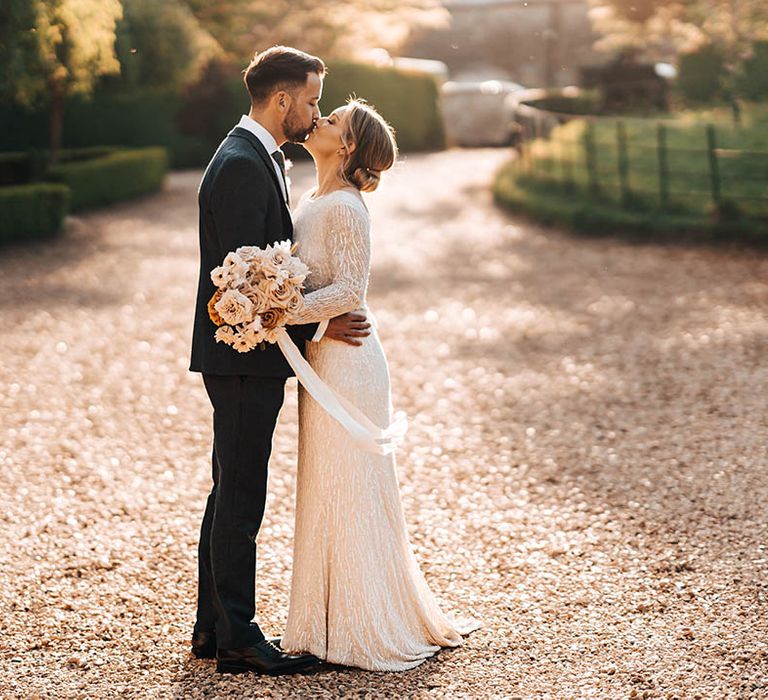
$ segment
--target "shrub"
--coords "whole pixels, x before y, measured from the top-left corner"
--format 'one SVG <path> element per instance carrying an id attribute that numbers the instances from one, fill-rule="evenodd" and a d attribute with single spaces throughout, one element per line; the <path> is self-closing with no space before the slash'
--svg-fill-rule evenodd
<path id="1" fill-rule="evenodd" d="M 714 46 L 707 46 L 694 53 L 688 54 L 681 57 L 677 82 L 678 89 L 684 98 L 692 102 L 698 102 L 711 101 L 717 97 L 721 89 L 725 73 L 724 63 L 722 55 Z"/>
<path id="2" fill-rule="evenodd" d="M 0 188 L 0 243 L 15 242 L 48 237 L 54 234 L 60 229 L 68 208 L 69 190 L 65 185 L 49 183 L 37 183 L 37 184 L 13 186 Z"/>
<path id="3" fill-rule="evenodd" d="M 0 153 L 0 186 L 20 184 L 28 182 L 31 178 L 29 156 L 25 153 L 12 152 L 8 153 Z"/>
<path id="4" fill-rule="evenodd" d="M 432 76 L 389 67 L 385 68 L 348 62 L 335 62 L 330 65 L 323 92 L 322 105 L 323 113 L 329 113 L 336 107 L 344 104 L 351 93 L 365 99 L 374 106 L 395 129 L 399 147 L 404 151 L 434 150 L 445 148 L 445 137 L 439 107 L 439 94 L 437 84 Z"/>
<path id="5" fill-rule="evenodd" d="M 31 149 L 27 152 L 16 152 L 0 153 L 0 186 L 26 184 L 36 180 L 44 179 L 47 166 L 48 154 L 46 150 Z M 95 146 L 78 149 L 65 149 L 60 152 L 60 163 L 67 163 L 87 160 L 104 156 L 114 151 L 116 147 Z"/>
<path id="6" fill-rule="evenodd" d="M 66 102 L 63 131 L 64 146 L 68 149 L 82 149 L 101 144 L 119 148 L 157 146 L 167 148 L 173 168 L 204 166 L 228 131 L 248 109 L 248 96 L 238 72 L 215 64 L 208 69 L 198 83 L 183 90 L 161 89 L 127 89 L 123 86 L 110 86 L 106 80 L 90 98 L 75 95 Z M 376 106 L 397 131 L 399 145 L 404 151 L 444 148 L 444 135 L 440 116 L 437 85 L 431 76 L 402 70 L 343 62 L 331 64 L 322 103 L 324 113 L 343 103 L 351 92 L 363 97 Z M 48 147 L 48 107 L 43 103 L 27 108 L 8 102 L 0 102 L 0 150 L 37 149 L 39 153 Z"/>
<path id="7" fill-rule="evenodd" d="M 73 211 L 108 204 L 158 190 L 161 188 L 168 166 L 168 156 L 164 148 L 146 148 L 131 150 L 116 150 L 98 158 L 66 163 L 54 167 L 48 174 L 49 179 L 66 184 L 72 191 L 71 205 Z"/>
<path id="8" fill-rule="evenodd" d="M 747 99 L 754 100 L 760 100 L 768 98 L 768 42 L 764 41 L 755 43 L 752 57 L 744 64 L 744 72 L 739 82 L 739 90 Z"/>
<path id="9" fill-rule="evenodd" d="M 75 95 L 66 102 L 63 132 L 64 146 L 69 150 L 89 149 L 96 144 L 117 148 L 160 146 L 167 148 L 174 167 L 196 167 L 205 164 L 227 131 L 222 132 L 210 142 L 195 134 L 184 133 L 176 121 L 185 108 L 185 102 L 178 93 L 170 90 L 138 90 L 115 92 L 103 88 L 97 90 L 91 99 Z M 0 121 L 3 125 L 0 135 L 0 150 L 36 149 L 40 152 L 48 148 L 47 112 L 44 103 L 31 110 L 6 102 L 0 104 Z M 223 117 L 229 126 L 233 126 L 245 105 L 239 105 L 239 111 L 228 104 L 221 104 L 223 115 L 232 113 L 231 117 Z M 243 90 L 243 103 L 247 103 L 247 95 Z"/>

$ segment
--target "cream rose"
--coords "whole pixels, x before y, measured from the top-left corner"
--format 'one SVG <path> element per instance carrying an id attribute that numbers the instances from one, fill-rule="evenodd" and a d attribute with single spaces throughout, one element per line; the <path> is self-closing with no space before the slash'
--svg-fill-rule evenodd
<path id="1" fill-rule="evenodd" d="M 294 288 L 287 285 L 283 285 L 276 288 L 271 294 L 271 298 L 275 306 L 285 309 L 288 308 L 290 302 L 294 294 Z"/>
<path id="2" fill-rule="evenodd" d="M 225 322 L 232 325 L 248 322 L 253 319 L 253 304 L 249 298 L 237 290 L 229 289 L 223 293 L 221 298 L 215 303 L 214 308 Z"/>

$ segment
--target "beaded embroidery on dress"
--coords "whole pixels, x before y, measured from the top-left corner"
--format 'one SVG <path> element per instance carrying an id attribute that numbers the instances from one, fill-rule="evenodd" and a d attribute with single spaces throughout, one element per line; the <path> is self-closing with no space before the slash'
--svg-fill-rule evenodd
<path id="1" fill-rule="evenodd" d="M 481 626 L 475 621 L 455 622 L 441 612 L 411 550 L 401 504 L 394 455 L 378 455 L 356 449 L 345 430 L 299 386 L 299 449 L 293 571 L 288 622 L 281 645 L 287 650 L 309 652 L 328 662 L 378 671 L 400 671 L 415 667 L 443 647 L 459 646 L 462 636 Z M 299 244 L 298 254 L 311 270 L 306 282 L 306 307 L 295 322 L 310 323 L 365 307 L 370 264 L 370 217 L 359 193 L 346 188 L 315 199 L 305 193 L 295 213 L 294 240 Z M 363 411 L 375 424 L 388 425 L 392 418 L 388 364 L 375 328 L 359 348 L 328 339 L 307 344 L 307 360 L 325 382 Z"/>

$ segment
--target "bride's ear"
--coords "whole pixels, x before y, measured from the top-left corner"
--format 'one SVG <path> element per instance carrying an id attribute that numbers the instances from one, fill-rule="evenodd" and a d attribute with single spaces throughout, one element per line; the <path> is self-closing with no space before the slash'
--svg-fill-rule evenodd
<path id="1" fill-rule="evenodd" d="M 349 155 L 354 152 L 355 148 L 355 143 L 351 142 L 347 144 L 343 144 L 336 152 L 337 154 L 342 155 L 346 154 Z"/>

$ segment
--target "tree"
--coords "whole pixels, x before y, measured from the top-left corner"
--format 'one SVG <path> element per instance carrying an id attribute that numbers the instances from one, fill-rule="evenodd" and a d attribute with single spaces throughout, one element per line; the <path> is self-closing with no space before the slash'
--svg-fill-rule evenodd
<path id="1" fill-rule="evenodd" d="M 639 4 L 629 0 L 594 0 L 590 15 L 595 31 L 600 37 L 595 44 L 596 49 L 614 55 L 622 53 L 634 53 L 649 60 L 664 61 L 674 61 L 679 54 L 694 50 L 702 45 L 703 38 L 699 28 L 689 22 L 685 2 L 673 2 L 662 5 L 645 0 Z"/>
<path id="2" fill-rule="evenodd" d="M 226 0 L 212 4 L 207 0 L 184 0 L 204 25 L 228 51 L 234 60 L 241 62 L 255 52 L 277 43 L 292 45 L 327 58 L 354 55 L 370 48 L 379 47 L 395 50 L 404 42 L 411 27 L 428 24 L 438 24 L 446 20 L 447 14 L 439 0 Z"/>
<path id="3" fill-rule="evenodd" d="M 117 52 L 121 66 L 122 82 L 131 85 L 158 87 L 176 87 L 183 86 L 197 79 L 207 64 L 221 53 L 222 49 L 208 31 L 203 28 L 188 6 L 179 0 L 123 0 L 124 16 L 117 26 Z"/>
<path id="4" fill-rule="evenodd" d="M 679 0 L 661 5 L 651 0 L 593 0 L 592 18 L 594 28 L 601 36 L 595 47 L 613 53 L 632 48 L 651 60 L 677 60 L 679 56 L 705 48 L 723 57 L 725 80 L 721 90 L 734 102 L 735 114 L 738 85 L 757 44 L 768 39 L 768 4 L 763 0 Z"/>
<path id="5" fill-rule="evenodd" d="M 24 103 L 29 103 L 39 96 L 47 96 L 50 110 L 50 165 L 57 162 L 61 145 L 64 103 L 67 96 L 76 93 L 90 93 L 99 76 L 119 72 L 119 64 L 115 55 L 115 26 L 122 14 L 120 0 L 5 0 L 0 34 L 0 57 L 4 66 L 10 66 L 2 85 L 5 93 Z"/>

